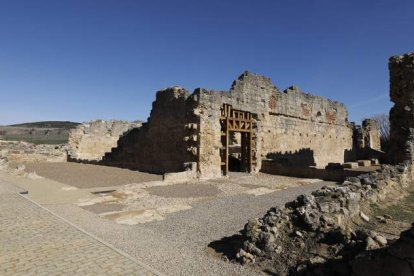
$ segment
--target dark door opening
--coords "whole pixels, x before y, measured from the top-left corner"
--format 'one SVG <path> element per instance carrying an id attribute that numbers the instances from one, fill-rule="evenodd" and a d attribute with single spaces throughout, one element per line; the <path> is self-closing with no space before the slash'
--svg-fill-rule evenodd
<path id="1" fill-rule="evenodd" d="M 252 172 L 252 165 L 257 162 L 253 160 L 255 157 L 255 142 L 253 128 L 253 117 L 251 113 L 232 109 L 231 105 L 224 104 L 221 113 L 220 121 L 221 125 L 221 136 L 222 148 L 220 149 L 221 161 L 221 166 L 223 175 L 227 175 L 228 171 L 247 172 Z"/>
<path id="2" fill-rule="evenodd" d="M 229 138 L 228 157 L 229 167 L 229 171 L 238 172 L 251 172 L 250 163 L 250 157 L 249 155 L 251 151 L 250 137 L 251 133 L 245 132 L 230 132 Z"/>
<path id="3" fill-rule="evenodd" d="M 241 149 L 241 133 L 239 132 L 230 132 L 229 141 L 229 154 L 228 158 L 229 164 L 229 171 L 237 172 L 241 172 L 241 159 L 242 161 L 241 154 L 242 150 Z"/>

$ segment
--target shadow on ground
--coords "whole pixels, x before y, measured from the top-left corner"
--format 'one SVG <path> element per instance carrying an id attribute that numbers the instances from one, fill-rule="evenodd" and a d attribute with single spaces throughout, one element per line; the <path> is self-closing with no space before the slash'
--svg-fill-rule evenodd
<path id="1" fill-rule="evenodd" d="M 236 260 L 236 255 L 242 246 L 244 240 L 243 239 L 243 230 L 239 233 L 241 234 L 237 234 L 227 237 L 225 237 L 219 240 L 213 241 L 207 245 L 207 246 L 213 250 L 214 250 L 214 255 L 218 257 L 225 258 L 226 258 L 231 261 Z"/>

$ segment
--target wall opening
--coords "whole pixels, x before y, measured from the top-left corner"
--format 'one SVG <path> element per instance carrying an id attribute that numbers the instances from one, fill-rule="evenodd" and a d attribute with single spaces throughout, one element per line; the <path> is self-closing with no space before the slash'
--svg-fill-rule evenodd
<path id="1" fill-rule="evenodd" d="M 252 152 L 252 146 L 250 141 L 250 137 L 251 133 L 245 132 L 230 132 L 229 139 L 229 150 L 228 154 L 229 154 L 228 158 L 229 162 L 229 171 L 238 172 L 245 172 L 249 173 L 252 170 L 249 158 L 249 153 Z"/>
<path id="2" fill-rule="evenodd" d="M 224 104 L 221 110 L 221 115 L 220 119 L 221 127 L 221 140 L 222 146 L 220 150 L 221 162 L 221 170 L 223 175 L 227 175 L 229 171 L 251 172 L 253 171 L 253 167 L 256 163 L 256 143 L 253 125 L 253 117 L 251 113 L 246 111 L 234 110 L 231 105 Z"/>

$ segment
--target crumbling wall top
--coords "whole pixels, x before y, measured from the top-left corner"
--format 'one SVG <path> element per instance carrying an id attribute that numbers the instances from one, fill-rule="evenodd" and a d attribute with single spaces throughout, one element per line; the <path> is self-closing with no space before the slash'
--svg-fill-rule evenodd
<path id="1" fill-rule="evenodd" d="M 252 73 L 247 70 L 240 75 L 238 79 L 234 81 L 230 89 L 230 93 L 235 94 L 243 94 L 248 92 L 253 93 L 262 93 L 267 91 L 272 92 L 279 92 L 278 88 L 273 84 L 271 79 L 268 77 Z"/>
<path id="2" fill-rule="evenodd" d="M 165 99 L 172 98 L 176 99 L 180 98 L 184 98 L 186 99 L 190 94 L 187 90 L 180 86 L 174 86 L 172 87 L 168 87 L 157 91 L 156 96 L 157 100 L 163 98 L 167 98 Z"/>
<path id="3" fill-rule="evenodd" d="M 378 128 L 379 130 L 379 125 L 378 121 L 377 121 L 373 119 L 364 119 L 362 122 L 362 126 L 366 128 Z"/>

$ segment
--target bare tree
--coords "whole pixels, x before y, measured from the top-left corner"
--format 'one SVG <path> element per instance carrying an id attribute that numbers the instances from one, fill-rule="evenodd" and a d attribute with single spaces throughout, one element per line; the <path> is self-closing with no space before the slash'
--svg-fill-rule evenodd
<path id="1" fill-rule="evenodd" d="M 371 119 L 375 120 L 378 124 L 380 128 L 380 132 L 381 146 L 382 150 L 385 151 L 388 149 L 390 137 L 390 128 L 389 115 L 385 113 L 381 114 L 378 114 L 374 115 Z"/>

